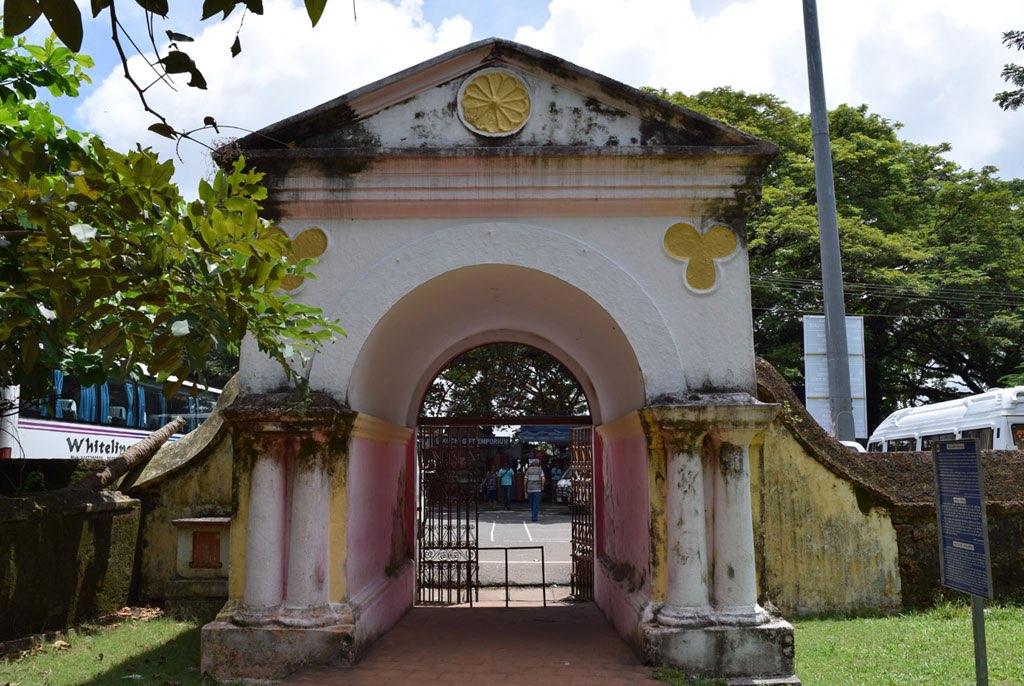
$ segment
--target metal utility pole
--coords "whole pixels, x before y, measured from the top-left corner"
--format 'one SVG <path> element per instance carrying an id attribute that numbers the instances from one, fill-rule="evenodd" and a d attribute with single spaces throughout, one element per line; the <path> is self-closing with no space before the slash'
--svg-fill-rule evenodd
<path id="1" fill-rule="evenodd" d="M 834 434 L 838 440 L 856 440 L 852 405 L 841 257 L 838 233 L 833 175 L 818 26 L 816 0 L 803 0 L 803 8 L 811 110 L 812 136 L 814 156 L 819 227 L 831 416 Z"/>

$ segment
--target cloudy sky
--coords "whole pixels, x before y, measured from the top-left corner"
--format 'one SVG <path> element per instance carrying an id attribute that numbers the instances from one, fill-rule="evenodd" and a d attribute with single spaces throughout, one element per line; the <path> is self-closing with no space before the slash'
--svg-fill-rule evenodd
<path id="1" fill-rule="evenodd" d="M 181 79 L 176 91 L 156 86 L 147 93 L 151 103 L 177 126 L 199 126 L 207 114 L 222 123 L 254 130 L 469 42 L 495 36 L 522 42 L 634 86 L 661 87 L 690 93 L 717 86 L 774 93 L 802 112 L 808 108 L 801 0 L 389 0 L 331 0 L 318 27 L 311 29 L 300 0 L 265 0 L 265 16 L 245 16 L 240 35 L 243 52 L 232 60 L 229 49 L 243 16 L 238 11 L 225 21 L 198 22 L 199 2 L 174 3 L 174 23 L 157 23 L 158 33 L 168 28 L 196 38 L 188 48 L 210 85 L 207 91 L 190 90 Z M 992 102 L 993 94 L 1006 88 L 998 73 L 1005 62 L 1024 62 L 1024 53 L 1010 51 L 1000 43 L 1003 30 L 1024 29 L 1024 2 L 1015 0 L 818 0 L 828 106 L 867 103 L 874 112 L 904 124 L 903 138 L 920 143 L 951 143 L 953 159 L 966 167 L 997 166 L 1004 178 L 1024 177 L 1024 111 L 1005 113 Z M 74 127 L 98 132 L 114 147 L 125 148 L 139 142 L 174 155 L 173 144 L 145 130 L 153 121 L 124 81 L 109 38 L 106 15 L 88 21 L 83 51 L 96 57 L 95 82 L 80 98 L 57 109 Z M 197 178 L 210 172 L 203 149 L 188 143 L 181 147 L 178 180 L 187 196 L 194 194 Z M 87 18 L 89 3 L 79 0 Z"/>

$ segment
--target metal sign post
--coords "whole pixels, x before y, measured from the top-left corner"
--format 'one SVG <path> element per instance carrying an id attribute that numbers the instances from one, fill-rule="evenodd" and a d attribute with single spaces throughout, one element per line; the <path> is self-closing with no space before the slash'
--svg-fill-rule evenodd
<path id="1" fill-rule="evenodd" d="M 932 449 L 940 550 L 940 576 L 942 585 L 971 595 L 975 657 L 976 683 L 980 686 L 987 686 L 988 680 L 984 620 L 984 598 L 992 599 L 992 585 L 983 477 L 976 439 L 936 441 Z"/>

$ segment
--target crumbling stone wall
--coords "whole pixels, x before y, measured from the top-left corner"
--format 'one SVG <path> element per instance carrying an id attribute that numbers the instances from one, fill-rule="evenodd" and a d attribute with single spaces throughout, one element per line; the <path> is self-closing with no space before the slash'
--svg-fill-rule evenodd
<path id="1" fill-rule="evenodd" d="M 767 361 L 757 360 L 758 396 L 762 401 L 782 404 L 784 408 L 769 431 L 761 461 L 768 466 L 774 458 L 771 431 L 782 431 L 800 450 L 786 458 L 841 485 L 820 498 L 798 493 L 795 499 L 805 505 L 796 519 L 792 506 L 778 507 L 769 491 L 755 491 L 755 547 L 762 587 L 787 600 L 782 610 L 802 614 L 843 611 L 835 601 L 852 595 L 848 583 L 875 583 L 878 589 L 888 588 L 887 584 L 877 585 L 878 575 L 889 576 L 889 570 L 897 570 L 896 586 L 902 607 L 922 607 L 949 593 L 941 587 L 933 473 L 930 453 L 853 453 L 829 436 L 806 411 L 782 376 Z M 994 591 L 996 599 L 1024 595 L 1024 451 L 984 451 L 982 455 Z M 791 532 L 828 521 L 848 533 L 862 529 L 872 520 L 886 520 L 895 534 L 896 546 L 887 555 L 870 562 L 877 575 L 866 574 L 861 553 L 851 559 L 851 545 L 864 545 L 863 537 L 850 539 L 846 535 L 806 550 Z M 831 587 L 805 580 L 818 569 L 805 565 L 794 574 L 792 557 L 817 555 L 821 569 L 847 569 L 852 574 L 837 576 Z M 891 594 L 867 588 L 867 596 L 845 611 L 894 610 Z M 845 509 L 846 522 L 837 522 L 836 496 L 848 492 L 858 507 Z M 789 536 L 787 556 L 778 555 L 779 541 L 771 539 L 783 535 Z M 821 488 L 810 480 L 791 479 L 794 488 Z M 884 526 L 877 537 L 889 537 Z M 783 559 L 789 566 L 781 569 Z"/>
<path id="2" fill-rule="evenodd" d="M 62 629 L 120 609 L 128 603 L 134 573 L 140 518 L 140 502 L 115 493 L 92 493 L 70 490 L 56 494 L 46 493 L 30 498 L 0 498 L 0 641 L 16 639 L 30 634 Z"/>
<path id="3" fill-rule="evenodd" d="M 961 595 L 940 585 L 938 531 L 934 508 L 920 508 L 897 515 L 895 524 L 899 543 L 899 565 L 901 577 L 904 581 L 903 604 L 907 607 L 924 607 L 933 604 L 937 599 Z M 996 598 L 1021 597 L 1024 593 L 1024 509 L 1017 504 L 1007 507 L 1000 503 L 990 503 L 987 511 L 993 590 Z"/>

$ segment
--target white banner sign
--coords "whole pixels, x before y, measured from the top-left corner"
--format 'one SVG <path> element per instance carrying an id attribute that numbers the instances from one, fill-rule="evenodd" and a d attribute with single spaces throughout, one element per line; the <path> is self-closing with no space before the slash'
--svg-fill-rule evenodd
<path id="1" fill-rule="evenodd" d="M 827 349 L 825 331 L 825 318 L 821 315 L 805 315 L 803 319 L 804 329 L 805 375 L 806 384 L 805 389 L 806 407 L 808 411 L 826 431 L 833 433 L 829 398 Z M 846 321 L 849 361 L 850 381 L 855 432 L 857 438 L 866 439 L 869 435 L 867 426 L 864 336 L 863 316 L 847 316 Z"/>

